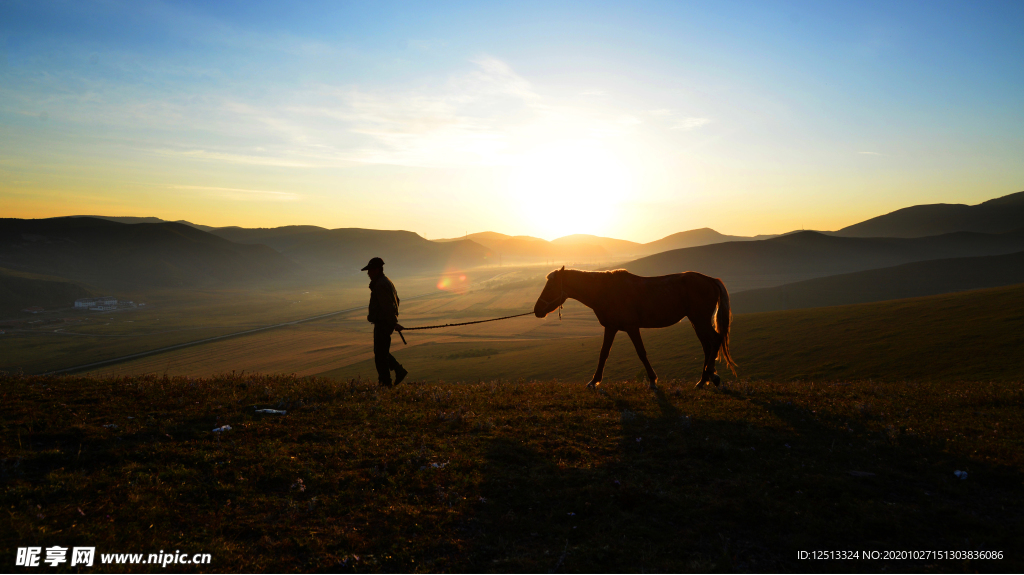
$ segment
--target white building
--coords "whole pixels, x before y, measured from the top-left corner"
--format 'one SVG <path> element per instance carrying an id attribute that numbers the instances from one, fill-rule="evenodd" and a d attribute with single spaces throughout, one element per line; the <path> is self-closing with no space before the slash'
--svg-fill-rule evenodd
<path id="1" fill-rule="evenodd" d="M 102 296 L 104 297 L 90 298 L 83 298 L 75 301 L 75 309 L 115 309 L 117 305 L 117 299 L 111 296 Z"/>

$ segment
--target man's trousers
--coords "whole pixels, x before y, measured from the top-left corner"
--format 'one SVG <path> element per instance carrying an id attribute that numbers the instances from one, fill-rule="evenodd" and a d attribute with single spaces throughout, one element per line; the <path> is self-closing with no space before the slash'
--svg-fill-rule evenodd
<path id="1" fill-rule="evenodd" d="M 390 385 L 392 382 L 390 371 L 402 370 L 402 367 L 390 352 L 391 336 L 394 331 L 394 324 L 375 323 L 373 343 L 374 357 L 379 383 L 383 385 Z"/>

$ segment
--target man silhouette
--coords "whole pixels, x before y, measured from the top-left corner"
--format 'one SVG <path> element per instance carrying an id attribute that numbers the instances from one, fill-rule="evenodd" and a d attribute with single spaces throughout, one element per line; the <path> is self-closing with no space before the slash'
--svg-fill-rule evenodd
<path id="1" fill-rule="evenodd" d="M 398 310 L 400 301 L 395 286 L 383 273 L 384 262 L 380 257 L 373 257 L 362 270 L 367 272 L 371 280 L 369 287 L 371 294 L 367 319 L 374 324 L 373 349 L 379 384 L 385 387 L 393 386 L 390 371 L 395 371 L 396 378 L 394 384 L 400 384 L 408 373 L 398 362 L 390 352 L 391 336 L 395 329 L 403 329 L 397 322 Z"/>

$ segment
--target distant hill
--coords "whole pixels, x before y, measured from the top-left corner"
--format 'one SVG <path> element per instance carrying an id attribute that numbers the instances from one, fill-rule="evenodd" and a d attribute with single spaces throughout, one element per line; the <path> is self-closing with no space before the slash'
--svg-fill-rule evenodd
<path id="1" fill-rule="evenodd" d="M 170 221 L 155 217 L 123 217 L 111 216 L 89 215 L 77 215 L 68 217 L 79 217 L 103 219 L 120 223 L 132 224 L 143 223 L 164 223 Z M 173 222 L 186 225 L 205 231 L 212 231 L 214 227 L 197 224 L 184 220 L 178 220 Z"/>
<path id="2" fill-rule="evenodd" d="M 267 246 L 237 244 L 190 226 L 171 222 L 128 224 L 87 217 L 68 217 L 34 220 L 0 219 L 0 266 L 14 270 L 60 277 L 98 287 L 120 289 L 197 286 L 279 278 L 297 270 L 299 266 Z"/>
<path id="3" fill-rule="evenodd" d="M 977 205 L 951 204 L 933 204 L 908 207 L 849 226 L 833 233 L 837 235 L 849 237 L 923 237 L 961 231 L 992 233 L 1006 232 L 1020 227 L 1024 221 L 1024 191 L 990 200 Z"/>
<path id="4" fill-rule="evenodd" d="M 261 244 L 266 245 L 280 252 L 287 250 L 310 239 L 317 234 L 329 232 L 328 229 L 316 226 L 296 225 L 271 228 L 245 228 L 234 226 L 217 228 L 211 231 L 212 234 L 230 241 L 243 244 Z"/>
<path id="5" fill-rule="evenodd" d="M 70 281 L 0 268 L 0 314 L 12 314 L 28 307 L 41 307 L 46 308 L 71 307 L 76 299 L 96 296 L 97 294 L 83 286 Z"/>
<path id="6" fill-rule="evenodd" d="M 311 226 L 287 226 L 278 228 L 244 228 L 232 227 L 215 229 L 213 234 L 238 243 L 267 245 L 311 270 L 335 273 L 356 273 L 373 257 L 381 257 L 386 263 L 385 269 L 398 273 L 449 268 L 465 268 L 498 262 L 488 249 L 471 240 L 458 240 L 447 242 L 432 242 L 410 231 L 351 228 L 328 229 Z"/>
<path id="7" fill-rule="evenodd" d="M 731 294 L 732 308 L 735 313 L 761 312 L 831 306 L 882 301 L 942 294 L 960 291 L 1020 284 L 1024 284 L 1024 251 L 1006 255 L 942 259 L 917 262 L 891 267 L 831 276 L 803 281 L 770 288 L 750 290 Z"/>
<path id="8" fill-rule="evenodd" d="M 631 258 L 651 253 L 644 244 L 623 240 L 586 234 L 575 234 L 551 240 L 551 244 L 567 252 L 571 260 L 573 252 L 582 254 L 588 252 L 603 253 L 605 258 L 622 259 Z M 600 252 L 596 252 L 595 248 L 599 248 Z"/>
<path id="9" fill-rule="evenodd" d="M 969 257 L 1007 254 L 1024 250 L 1024 232 L 989 234 L 962 232 L 922 238 L 871 238 L 839 237 L 806 231 L 760 241 L 722 243 L 664 252 L 627 263 L 624 268 L 640 275 L 663 275 L 685 271 L 696 271 L 724 279 L 731 292 L 770 287 L 820 277 L 899 265 L 910 262 L 955 257 Z"/>
<path id="10" fill-rule="evenodd" d="M 547 240 L 530 236 L 511 236 L 495 232 L 479 232 L 459 238 L 436 240 L 441 243 L 447 243 L 469 239 L 483 246 L 493 255 L 506 263 L 544 261 L 559 259 L 557 251 Z"/>
<path id="11" fill-rule="evenodd" d="M 678 249 L 735 241 L 751 241 L 757 239 L 767 239 L 775 236 L 760 236 L 756 238 L 750 237 L 724 235 L 710 228 L 702 228 L 677 233 L 643 245 L 645 254 L 653 254 Z"/>
<path id="12" fill-rule="evenodd" d="M 529 236 L 511 236 L 494 232 L 482 232 L 471 234 L 464 237 L 487 247 L 494 253 L 500 254 L 505 262 L 531 262 L 548 261 L 564 263 L 572 262 L 609 263 L 628 260 L 669 250 L 732 241 L 748 241 L 776 237 L 772 235 L 752 237 L 722 235 L 709 227 L 677 233 L 646 244 L 586 234 L 576 234 L 549 241 Z M 456 239 L 443 239 L 436 242 L 450 242 Z"/>

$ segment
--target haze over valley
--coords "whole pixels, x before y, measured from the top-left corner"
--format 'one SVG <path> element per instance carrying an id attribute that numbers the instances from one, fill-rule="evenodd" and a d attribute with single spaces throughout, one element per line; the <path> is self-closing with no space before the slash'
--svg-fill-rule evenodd
<path id="1" fill-rule="evenodd" d="M 480 232 L 453 239 L 428 240 L 410 231 L 326 228 L 299 225 L 274 228 L 208 227 L 188 222 L 166 222 L 153 218 L 82 216 L 36 220 L 0 219 L 0 274 L 6 342 L 0 368 L 36 372 L 70 368 L 353 308 L 350 312 L 291 327 L 277 328 L 103 368 L 126 374 L 165 371 L 183 374 L 238 369 L 297 374 L 346 373 L 345 366 L 366 362 L 365 274 L 358 269 L 372 257 L 384 257 L 388 274 L 401 286 L 403 320 L 408 324 L 464 322 L 530 310 L 549 271 L 562 265 L 594 270 L 623 268 L 641 275 L 662 275 L 693 270 L 724 279 L 733 297 L 735 314 L 873 302 L 1024 283 L 1024 228 L 1012 226 L 1024 220 L 1023 191 L 972 206 L 913 206 L 835 231 L 796 231 L 775 236 L 732 237 L 705 228 L 680 232 L 646 244 L 580 234 L 554 240 Z M 570 300 L 562 322 L 523 320 L 414 334 L 405 353 L 420 345 L 474 345 L 494 353 L 535 340 L 596 337 L 601 329 L 590 311 Z M 134 306 L 111 312 L 75 311 L 74 300 L 108 294 Z M 262 341 L 274 352 L 258 353 Z"/>

